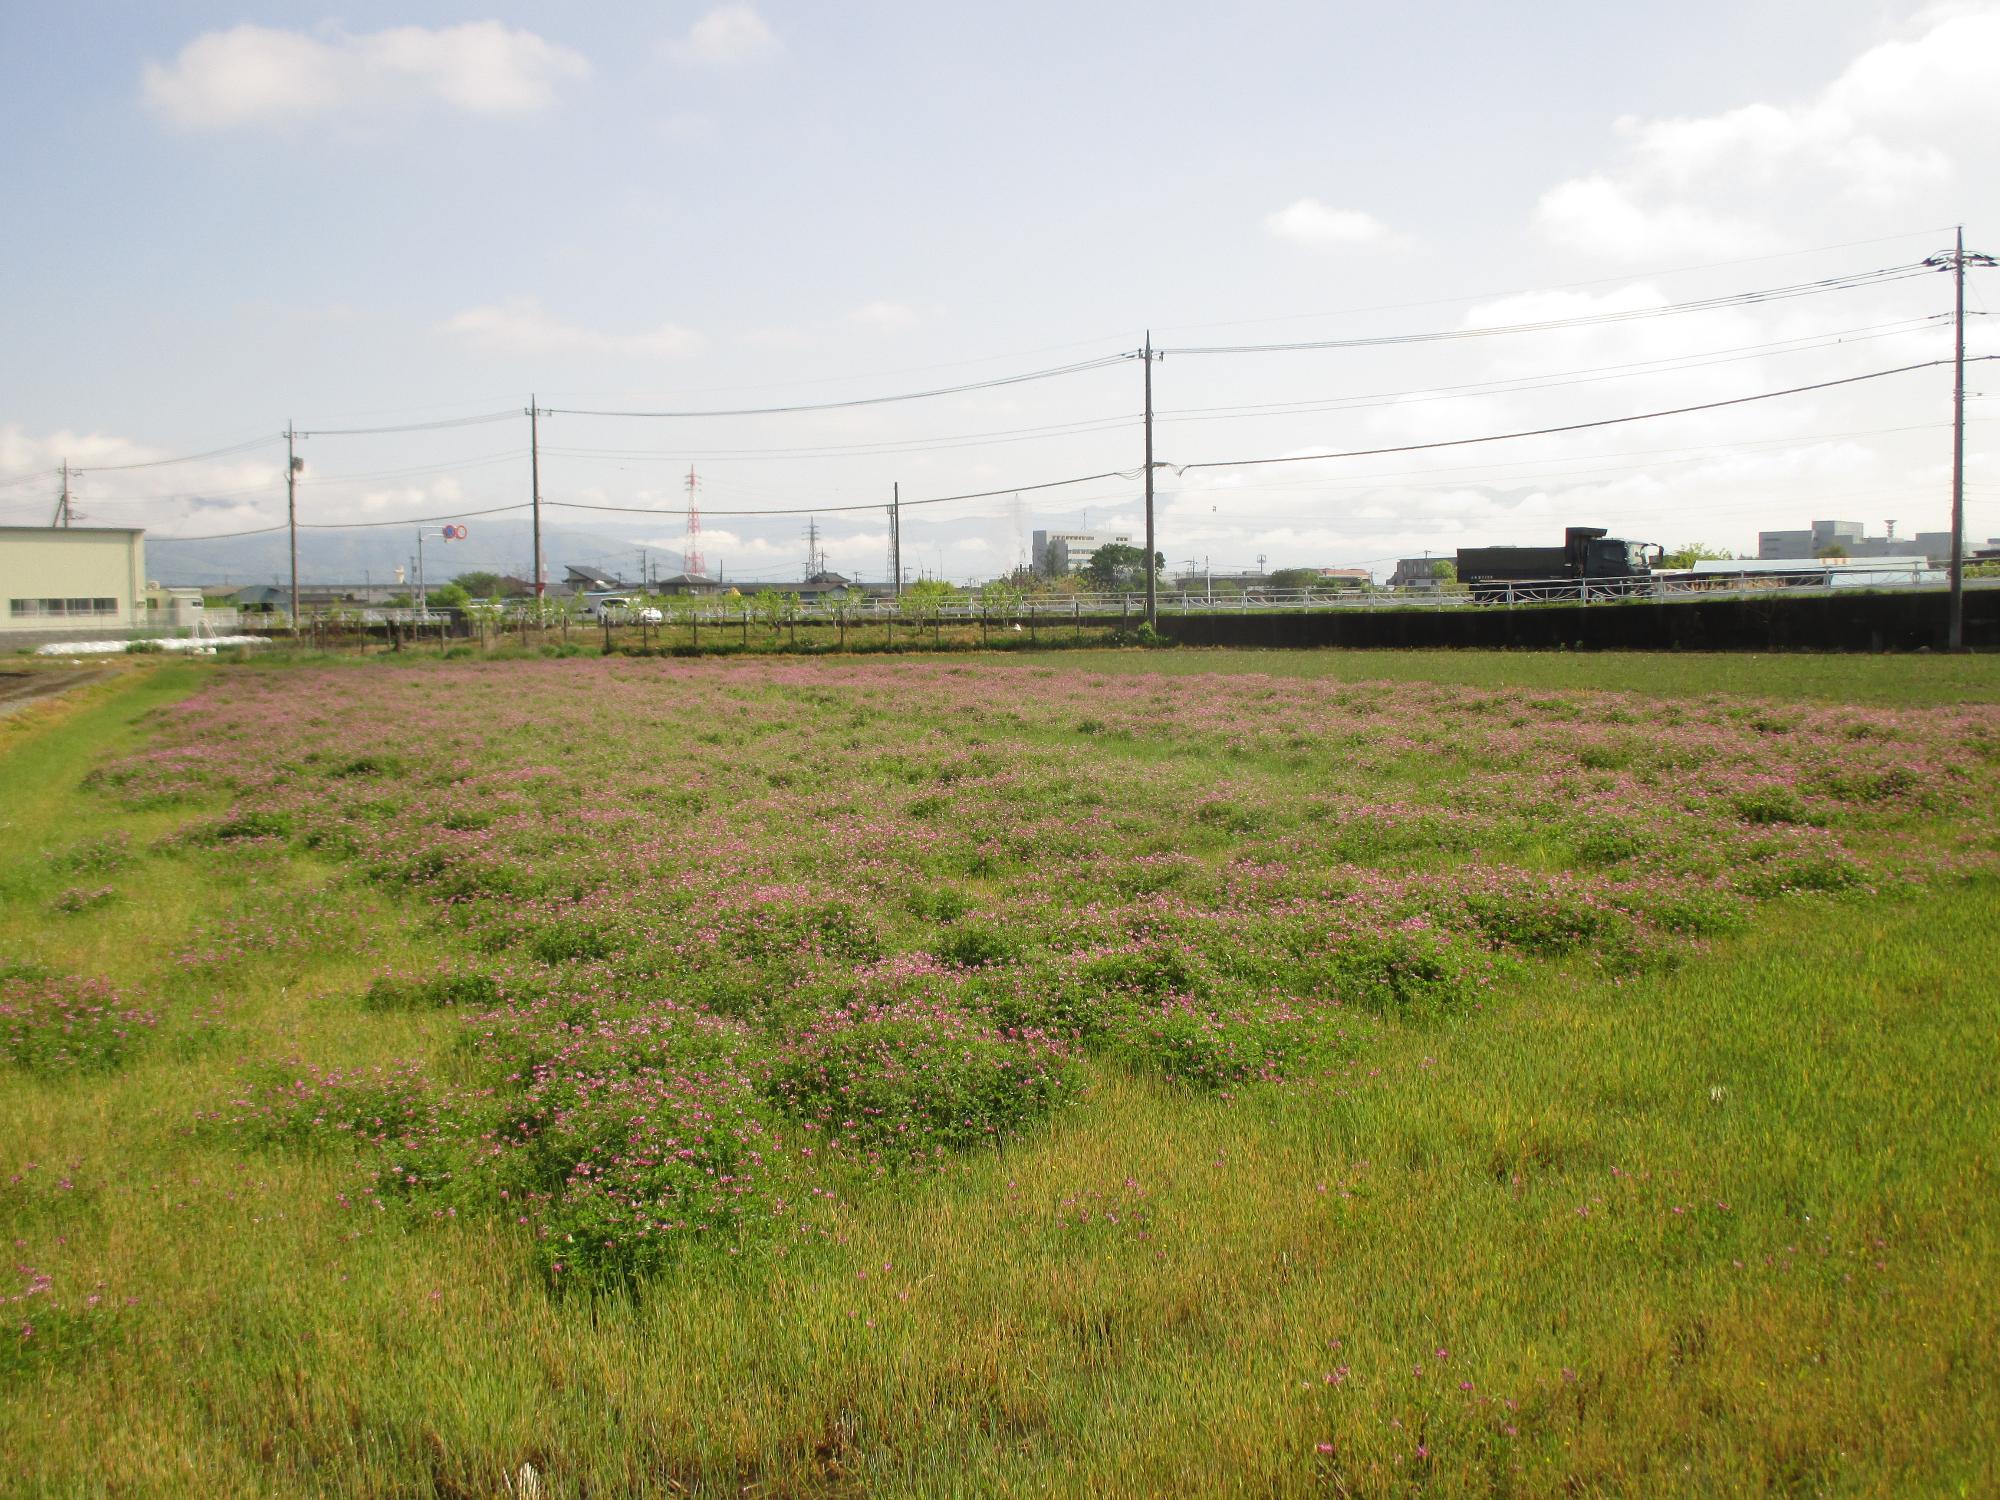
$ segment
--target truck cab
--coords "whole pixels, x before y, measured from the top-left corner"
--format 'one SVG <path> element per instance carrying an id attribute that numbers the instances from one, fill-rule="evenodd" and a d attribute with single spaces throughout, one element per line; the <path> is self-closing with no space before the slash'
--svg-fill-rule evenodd
<path id="1" fill-rule="evenodd" d="M 1657 545 L 1609 537 L 1605 528 L 1570 527 L 1566 529 L 1565 536 L 1572 577 L 1586 579 L 1646 578 L 1664 549 Z"/>

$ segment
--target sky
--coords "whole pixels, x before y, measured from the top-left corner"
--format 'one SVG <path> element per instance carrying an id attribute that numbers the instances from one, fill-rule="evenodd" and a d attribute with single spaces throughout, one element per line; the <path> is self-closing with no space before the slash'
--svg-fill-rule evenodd
<path id="1" fill-rule="evenodd" d="M 1675 5 L 1412 3 L 908 3 L 290 4 L 73 4 L 0 4 L 0 524 L 47 521 L 66 459 L 86 524 L 146 526 L 152 571 L 171 573 L 176 542 L 282 525 L 286 425 L 301 429 L 299 503 L 304 532 L 305 577 L 337 567 L 332 537 L 411 537 L 450 518 L 520 551 L 534 402 L 553 581 L 574 561 L 631 569 L 637 548 L 681 565 L 688 470 L 696 472 L 706 566 L 745 581 L 800 577 L 809 514 L 836 570 L 886 577 L 887 500 L 900 490 L 905 568 L 967 582 L 1013 568 L 1035 528 L 1143 530 L 1140 345 L 1152 334 L 1158 538 L 1172 568 L 1372 567 L 1464 545 L 1553 543 L 1567 524 L 1752 554 L 1758 531 L 1839 517 L 1906 534 L 1949 524 L 1950 277 L 1882 275 L 1950 249 L 2000 250 L 2000 4 L 1760 0 Z M 1968 367 L 1967 536 L 2000 536 L 2000 364 Z M 2000 271 L 1969 274 L 1969 353 L 1999 353 Z M 1545 436 L 1462 442 L 1813 386 L 1818 390 Z M 1837 290 L 1679 311 L 1659 310 L 1829 280 Z"/>

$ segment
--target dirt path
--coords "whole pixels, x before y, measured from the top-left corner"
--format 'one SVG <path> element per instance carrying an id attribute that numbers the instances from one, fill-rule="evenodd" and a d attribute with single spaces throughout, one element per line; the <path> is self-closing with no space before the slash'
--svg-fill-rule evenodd
<path id="1" fill-rule="evenodd" d="M 0 717 L 100 677 L 100 673 L 89 670 L 0 670 Z"/>

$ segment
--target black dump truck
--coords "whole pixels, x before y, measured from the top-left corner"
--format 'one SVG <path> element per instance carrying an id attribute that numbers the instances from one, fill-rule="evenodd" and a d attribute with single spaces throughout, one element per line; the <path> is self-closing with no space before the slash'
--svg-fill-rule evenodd
<path id="1" fill-rule="evenodd" d="M 1470 587 L 1475 599 L 1484 603 L 1516 597 L 1525 585 L 1528 598 L 1559 597 L 1558 586 L 1567 581 L 1589 584 L 1605 583 L 1607 593 L 1631 589 L 1632 581 L 1648 579 L 1663 550 L 1657 545 L 1608 537 L 1606 527 L 1571 527 L 1565 529 L 1565 543 L 1559 547 L 1529 547 L 1507 546 L 1460 549 L 1456 555 L 1457 581 Z"/>

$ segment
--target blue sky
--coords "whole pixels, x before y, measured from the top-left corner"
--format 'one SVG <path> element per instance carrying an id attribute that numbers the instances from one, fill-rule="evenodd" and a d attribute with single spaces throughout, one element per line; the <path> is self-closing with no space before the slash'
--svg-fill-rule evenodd
<path id="1" fill-rule="evenodd" d="M 46 515 L 46 466 L 70 457 L 90 516 L 167 537 L 265 525 L 282 513 L 281 447 L 140 471 L 104 466 L 207 451 L 283 428 L 389 425 L 513 408 L 788 404 L 949 384 L 1131 348 L 1149 326 L 1169 344 L 1316 339 L 1589 316 L 1899 264 L 1943 248 L 1940 226 L 1966 221 L 1974 249 L 2000 249 L 2000 6 L 1814 3 L 1623 5 L 799 5 L 64 5 L 0 9 L 0 163 L 11 201 L 0 249 L 8 359 L 0 370 L 0 518 Z M 1449 456 L 1161 474 L 1163 545 L 1175 561 L 1355 564 L 1469 542 L 1539 541 L 1580 520 L 1651 539 L 1750 547 L 1756 530 L 1834 513 L 1910 531 L 1944 525 L 1948 374 L 1931 370 L 1844 391 Z M 1167 462 L 1388 446 L 1690 404 L 1942 356 L 1949 286 L 1938 276 L 1780 304 L 1436 345 L 1162 362 L 1160 424 Z M 1054 381 L 862 411 L 665 423 L 558 417 L 545 424 L 545 496 L 661 510 L 657 517 L 570 512 L 627 540 L 679 547 L 678 477 L 696 463 L 710 509 L 824 505 L 834 566 L 880 574 L 883 519 L 832 507 L 1029 483 L 1139 463 L 1135 363 Z M 525 495 L 525 422 L 308 443 L 303 505 L 322 520 L 389 520 L 510 504 Z M 1028 526 L 1137 523 L 1136 483 L 1116 479 L 1002 502 L 965 502 L 911 513 L 905 539 L 927 569 L 972 578 L 1011 565 Z M 743 575 L 795 573 L 802 519 L 711 517 L 706 552 Z M 1973 405 L 1970 532 L 2000 533 L 1990 401 Z M 1565 383 L 1440 396 L 1444 387 Z M 1974 351 L 2000 348 L 1981 317 Z"/>

